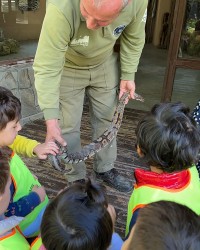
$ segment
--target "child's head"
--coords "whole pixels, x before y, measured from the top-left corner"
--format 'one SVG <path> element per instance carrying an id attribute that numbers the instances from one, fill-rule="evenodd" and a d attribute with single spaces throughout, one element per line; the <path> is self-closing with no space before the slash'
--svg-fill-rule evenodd
<path id="1" fill-rule="evenodd" d="M 137 146 L 139 154 L 147 161 L 149 165 L 159 168 L 165 172 L 171 172 L 186 169 L 192 166 L 196 160 L 200 149 L 200 132 L 191 114 L 189 108 L 184 105 L 185 104 L 178 102 L 180 103 L 163 103 L 156 105 L 152 108 L 151 113 L 145 116 L 139 123 L 136 130 L 137 140 Z"/>
<path id="2" fill-rule="evenodd" d="M 7 148 L 4 148 L 0 149 L 0 215 L 2 215 L 6 210 L 9 204 L 10 200 L 10 186 L 11 182 L 10 171 L 9 162 L 11 154 L 11 150 Z"/>
<path id="3" fill-rule="evenodd" d="M 173 250 L 177 249 L 185 250 L 190 249 L 194 250 L 199 249 L 200 243 L 200 217 L 190 209 L 187 207 L 173 202 L 165 201 L 160 201 L 153 203 L 149 204 L 143 208 L 140 209 L 136 223 L 131 232 L 128 239 L 125 242 L 122 248 L 122 250 L 164 250 Z"/>
<path id="4" fill-rule="evenodd" d="M 47 207 L 44 214 L 41 226 L 41 235 L 43 243 L 47 250 L 53 249 L 66 250 L 66 249 L 71 250 L 107 250 L 110 244 L 113 231 L 113 223 L 110 215 L 107 209 L 108 206 L 104 191 L 101 186 L 93 183 L 90 180 L 84 184 L 78 183 L 73 185 L 66 189 L 55 198 Z"/>
<path id="5" fill-rule="evenodd" d="M 21 128 L 19 121 L 21 117 L 21 104 L 18 98 L 13 95 L 11 91 L 3 87 L 0 87 L 0 139 L 1 137 L 0 143 L 0 147 L 5 146 L 12 144 L 18 132 Z"/>

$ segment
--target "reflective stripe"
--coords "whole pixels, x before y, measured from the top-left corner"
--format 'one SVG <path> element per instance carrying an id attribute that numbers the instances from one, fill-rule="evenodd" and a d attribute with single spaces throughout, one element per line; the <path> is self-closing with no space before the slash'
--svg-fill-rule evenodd
<path id="1" fill-rule="evenodd" d="M 31 250 L 39 250 L 42 245 L 42 241 L 41 237 L 37 237 L 31 245 Z"/>
<path id="2" fill-rule="evenodd" d="M 16 249 L 16 245 L 17 247 L 17 249 L 24 250 L 30 250 L 30 246 L 26 239 L 24 237 L 18 230 L 17 228 L 13 228 L 11 233 L 1 238 L 0 239 L 0 249 L 3 250 L 12 249 Z"/>

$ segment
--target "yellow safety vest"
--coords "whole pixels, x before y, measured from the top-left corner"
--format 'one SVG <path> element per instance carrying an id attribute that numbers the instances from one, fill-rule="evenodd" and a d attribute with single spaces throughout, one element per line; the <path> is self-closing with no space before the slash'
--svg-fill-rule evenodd
<path id="1" fill-rule="evenodd" d="M 33 187 L 36 185 L 41 186 L 39 182 L 32 174 L 18 155 L 13 152 L 13 155 L 10 162 L 10 166 L 11 176 L 15 186 L 15 193 L 13 199 L 14 203 L 22 197 L 28 195 L 30 191 L 31 192 Z M 26 237 L 30 237 L 37 236 L 39 232 L 40 225 L 43 212 L 45 208 L 48 203 L 48 197 L 46 196 L 45 200 L 41 203 L 29 214 L 28 214 L 22 222 L 20 222 L 19 227 L 21 231 Z"/>
<path id="2" fill-rule="evenodd" d="M 143 185 L 135 188 L 131 196 L 128 204 L 128 208 L 126 228 L 126 236 L 129 232 L 129 226 L 132 216 L 133 212 L 138 208 L 145 206 L 147 204 L 158 201 L 162 200 L 175 202 L 180 204 L 185 205 L 198 214 L 200 214 L 200 183 L 198 173 L 195 165 L 188 170 L 190 174 L 189 182 L 183 187 L 179 189 L 169 189 L 151 185 Z"/>
<path id="3" fill-rule="evenodd" d="M 20 232 L 20 230 L 16 227 L 12 229 L 11 233 L 10 233 L 7 235 L 0 238 L 0 250 L 18 250 L 16 249 L 23 250 L 30 250 L 30 246 L 26 239 L 25 238 Z"/>
<path id="4" fill-rule="evenodd" d="M 31 245 L 31 250 L 38 250 L 42 245 L 42 241 L 41 237 L 37 237 Z"/>

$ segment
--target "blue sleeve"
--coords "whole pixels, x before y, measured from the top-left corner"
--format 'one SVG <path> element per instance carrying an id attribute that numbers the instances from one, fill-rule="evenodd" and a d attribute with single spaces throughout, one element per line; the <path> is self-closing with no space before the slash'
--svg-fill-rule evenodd
<path id="1" fill-rule="evenodd" d="M 131 231 L 136 222 L 138 216 L 139 210 L 142 208 L 137 208 L 139 209 L 136 209 L 132 215 L 132 216 L 129 226 L 129 231 L 126 237 L 126 240 L 128 238 Z"/>
<path id="2" fill-rule="evenodd" d="M 34 210 L 34 208 L 38 206 L 40 203 L 41 202 L 40 199 L 39 195 L 35 192 L 31 192 L 26 196 L 24 196 L 17 201 L 15 202 L 13 202 L 13 198 L 14 192 L 15 191 L 13 183 L 12 183 L 10 187 L 11 195 L 11 199 L 7 210 L 4 214 L 8 217 L 14 215 L 24 217 Z"/>
<path id="3" fill-rule="evenodd" d="M 34 232 L 39 232 L 40 228 L 43 215 L 46 208 L 46 206 L 42 208 L 42 209 L 37 216 L 37 218 L 28 225 L 22 232 L 25 237 L 29 237 L 34 234 L 36 233 Z"/>
<path id="4" fill-rule="evenodd" d="M 122 244 L 123 244 L 123 240 L 121 238 L 118 234 L 114 232 L 112 236 L 111 244 L 109 248 L 109 250 L 121 250 Z"/>

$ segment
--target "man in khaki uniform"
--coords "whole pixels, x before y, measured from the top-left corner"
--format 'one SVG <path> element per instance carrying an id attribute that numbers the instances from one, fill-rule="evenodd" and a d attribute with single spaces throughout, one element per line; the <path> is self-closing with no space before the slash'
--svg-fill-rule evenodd
<path id="1" fill-rule="evenodd" d="M 49 0 L 47 4 L 47 9 L 42 28 L 34 63 L 35 81 L 39 104 L 44 114 L 47 127 L 47 133 L 46 140 L 56 140 L 63 145 L 67 143 L 69 152 L 75 152 L 81 150 L 80 133 L 80 128 L 84 97 L 86 93 L 89 100 L 92 131 L 92 136 L 94 140 L 103 133 L 110 123 L 112 119 L 118 98 L 122 96 L 124 92 L 130 91 L 129 98 L 134 98 L 135 86 L 134 78 L 144 44 L 145 38 L 145 31 L 146 11 L 148 0 L 65 0 L 61 1 L 53 0 Z M 132 189 L 132 185 L 122 176 L 118 172 L 113 166 L 117 155 L 116 138 L 110 144 L 95 155 L 94 162 L 94 168 L 97 178 L 101 179 L 111 186 L 121 191 L 127 192 Z M 71 170 L 67 176 L 68 182 L 83 181 L 86 174 L 85 163 L 78 163 L 66 167 Z M 120 73 L 118 69 L 117 57 L 113 50 L 114 44 L 120 36 Z M 118 96 L 118 88 L 120 88 L 119 97 Z"/>

